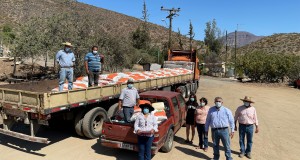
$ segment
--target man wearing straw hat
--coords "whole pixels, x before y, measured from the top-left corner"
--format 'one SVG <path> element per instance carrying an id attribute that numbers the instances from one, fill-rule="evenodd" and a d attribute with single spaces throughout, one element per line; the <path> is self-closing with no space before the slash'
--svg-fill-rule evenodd
<path id="1" fill-rule="evenodd" d="M 59 91 L 63 91 L 64 84 L 66 79 L 68 80 L 68 90 L 72 90 L 73 86 L 73 75 L 74 71 L 73 70 L 75 59 L 74 53 L 71 51 L 72 45 L 70 42 L 65 42 L 64 44 L 63 42 L 64 48 L 64 49 L 57 52 L 56 56 L 56 60 L 58 63 L 60 67 L 60 69 L 59 76 L 60 74 L 59 81 Z"/>
<path id="2" fill-rule="evenodd" d="M 255 134 L 259 132 L 258 126 L 258 122 L 256 110 L 252 105 L 254 102 L 255 101 L 251 100 L 251 97 L 245 96 L 245 98 L 239 100 L 242 100 L 244 104 L 243 105 L 238 107 L 235 113 L 235 125 L 238 120 L 239 124 L 239 136 L 240 152 L 239 156 L 240 158 L 244 157 L 244 154 L 247 158 L 251 159 L 251 152 L 252 146 L 253 140 L 252 142 L 253 137 L 254 125 L 256 126 Z M 247 144 L 245 149 L 245 142 L 244 144 L 245 139 L 245 135 L 247 138 Z M 237 127 L 235 127 L 236 132 L 237 131 Z"/>

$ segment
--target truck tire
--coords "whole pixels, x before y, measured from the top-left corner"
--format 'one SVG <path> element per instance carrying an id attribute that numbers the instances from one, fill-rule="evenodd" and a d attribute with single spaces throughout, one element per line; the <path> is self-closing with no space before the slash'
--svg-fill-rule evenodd
<path id="1" fill-rule="evenodd" d="M 196 94 L 197 92 L 197 84 L 196 83 L 192 83 L 191 86 L 191 92 L 192 92 Z"/>
<path id="2" fill-rule="evenodd" d="M 173 146 L 174 138 L 174 132 L 171 128 L 168 132 L 168 134 L 166 138 L 166 140 L 164 144 L 161 148 L 162 151 L 166 153 L 170 152 Z"/>
<path id="3" fill-rule="evenodd" d="M 186 87 L 184 86 L 179 86 L 178 89 L 181 94 L 185 99 L 186 96 Z"/>
<path id="4" fill-rule="evenodd" d="M 84 111 L 79 111 L 81 112 L 78 112 L 74 120 L 74 125 L 75 131 L 77 134 L 77 135 L 82 137 L 84 136 L 82 128 L 83 119 L 84 115 Z"/>
<path id="5" fill-rule="evenodd" d="M 186 97 L 184 98 L 188 98 L 190 96 L 191 92 L 191 84 L 189 83 L 185 85 L 186 91 Z"/>
<path id="6" fill-rule="evenodd" d="M 108 111 L 107 116 L 109 119 L 113 116 L 115 115 L 118 110 L 118 103 L 113 104 L 111 107 L 110 107 Z"/>
<path id="7" fill-rule="evenodd" d="M 107 112 L 103 109 L 99 107 L 95 107 L 97 108 L 94 108 L 85 114 L 84 119 L 83 117 L 82 127 L 84 135 L 88 138 L 96 138 L 100 136 L 102 132 L 102 127 L 103 123 L 107 118 Z"/>

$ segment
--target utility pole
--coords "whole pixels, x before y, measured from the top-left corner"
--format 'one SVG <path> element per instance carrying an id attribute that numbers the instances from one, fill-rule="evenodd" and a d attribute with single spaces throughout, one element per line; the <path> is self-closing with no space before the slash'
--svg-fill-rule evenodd
<path id="1" fill-rule="evenodd" d="M 227 75 L 229 74 L 226 75 L 227 71 L 226 73 L 226 69 L 228 72 L 228 66 L 229 66 L 227 62 L 228 56 L 228 38 L 227 31 L 226 29 L 225 43 L 225 76 L 229 76 Z"/>
<path id="2" fill-rule="evenodd" d="M 234 70 L 234 78 L 236 78 L 236 73 L 237 63 L 236 65 L 237 61 L 236 55 L 237 53 L 237 30 L 235 30 L 235 63 L 234 67 L 235 65 Z"/>
<path id="3" fill-rule="evenodd" d="M 161 11 L 168 11 L 169 13 L 169 15 L 165 18 L 169 18 L 169 45 L 168 43 L 169 50 L 171 50 L 172 40 L 171 36 L 172 30 L 172 22 L 173 16 L 177 16 L 179 15 L 175 13 L 180 11 L 180 8 L 174 9 L 175 8 L 169 9 L 165 9 L 162 5 L 161 7 Z"/>

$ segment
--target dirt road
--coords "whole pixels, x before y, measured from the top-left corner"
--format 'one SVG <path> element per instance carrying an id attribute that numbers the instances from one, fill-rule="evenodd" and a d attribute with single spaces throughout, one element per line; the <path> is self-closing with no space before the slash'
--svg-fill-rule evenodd
<path id="1" fill-rule="evenodd" d="M 224 101 L 224 105 L 230 108 L 234 112 L 238 105 L 242 104 L 239 99 L 247 95 L 253 97 L 256 102 L 255 104 L 258 113 L 260 132 L 254 135 L 253 153 L 252 154 L 254 160 L 283 160 L 281 159 L 295 160 L 299 159 L 300 137 L 300 116 L 298 111 L 300 108 L 299 99 L 300 101 L 300 90 L 286 87 L 268 87 L 231 82 L 227 80 L 222 80 L 204 77 L 200 82 L 200 87 L 198 93 L 198 99 L 204 96 L 208 98 L 210 105 L 213 105 L 213 98 L 217 96 L 223 97 Z M 48 145 L 37 144 L 19 140 L 12 138 L 0 135 L 0 160 L 55 160 L 59 159 L 68 160 L 137 160 L 135 152 L 123 150 L 119 150 L 101 147 L 96 140 L 85 140 L 76 137 L 71 128 L 66 126 L 55 129 L 43 129 L 38 136 L 48 137 L 53 142 Z M 182 128 L 175 138 L 175 143 L 174 147 L 170 153 L 159 153 L 153 157 L 153 160 L 186 160 L 207 159 L 212 158 L 212 144 L 209 142 L 209 151 L 205 153 L 201 150 L 196 150 L 195 146 L 184 144 L 185 134 L 185 128 Z M 237 132 L 231 142 L 233 158 L 238 159 L 239 146 L 238 143 L 238 134 Z M 224 153 L 222 150 L 220 159 L 225 160 Z M 193 144 L 198 143 L 197 135 Z"/>

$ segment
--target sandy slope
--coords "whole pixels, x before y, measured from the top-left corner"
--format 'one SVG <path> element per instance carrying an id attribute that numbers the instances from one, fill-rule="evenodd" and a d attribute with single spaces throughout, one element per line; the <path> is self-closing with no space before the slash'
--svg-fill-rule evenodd
<path id="1" fill-rule="evenodd" d="M 254 135 L 253 156 L 253 160 L 283 160 L 281 159 L 295 160 L 299 159 L 300 137 L 300 116 L 298 111 L 300 108 L 299 102 L 300 98 L 300 90 L 284 87 L 268 87 L 252 85 L 248 85 L 205 77 L 201 79 L 199 91 L 197 95 L 199 100 L 202 96 L 208 97 L 211 106 L 214 97 L 219 96 L 223 97 L 225 106 L 227 106 L 234 112 L 237 106 L 241 104 L 240 98 L 242 98 L 246 95 L 254 97 L 259 119 L 260 133 Z M 17 159 L 28 160 L 38 160 L 42 159 L 51 160 L 61 159 L 68 160 L 132 160 L 136 159 L 136 153 L 130 151 L 113 149 L 101 147 L 96 140 L 86 140 L 77 138 L 75 134 L 70 131 L 70 127 L 63 127 L 58 129 L 50 130 L 45 129 L 40 132 L 40 136 L 48 137 L 52 140 L 52 144 L 46 145 L 31 143 L 0 135 L 0 160 L 13 160 Z M 196 150 L 195 146 L 184 144 L 185 134 L 185 128 L 182 128 L 175 138 L 175 144 L 173 150 L 169 153 L 158 153 L 152 160 L 186 160 L 207 159 L 212 158 L 212 152 L 211 143 L 209 143 L 210 147 L 207 154 L 200 150 Z M 232 140 L 232 151 L 234 159 L 240 159 L 237 155 L 239 151 L 238 138 L 238 132 Z M 221 160 L 225 159 L 223 150 L 221 153 Z M 193 144 L 198 143 L 197 135 Z"/>

